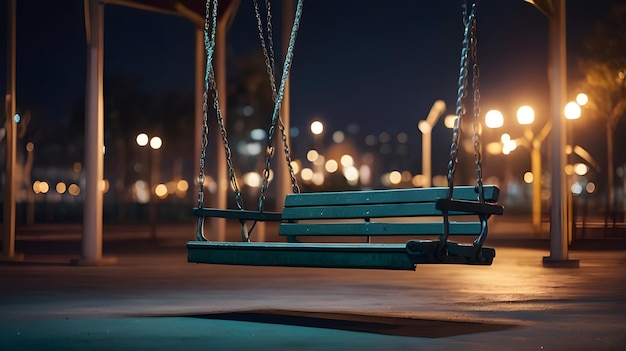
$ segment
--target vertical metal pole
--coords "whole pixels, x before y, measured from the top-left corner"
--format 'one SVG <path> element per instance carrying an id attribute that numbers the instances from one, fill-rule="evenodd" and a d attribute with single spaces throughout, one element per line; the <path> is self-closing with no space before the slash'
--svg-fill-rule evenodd
<path id="1" fill-rule="evenodd" d="M 150 146 L 145 146 L 150 153 L 150 189 L 149 212 L 150 240 L 157 240 L 157 208 L 159 200 L 155 190 L 160 180 L 160 171 L 159 173 L 160 165 L 160 148 L 158 149 L 151 148 Z"/>
<path id="2" fill-rule="evenodd" d="M 226 40 L 227 22 L 228 15 L 219 19 L 216 31 L 216 46 L 214 55 L 215 73 L 219 102 L 222 112 L 222 116 L 226 125 L 227 120 L 227 99 L 226 64 Z M 212 207 L 225 209 L 227 206 L 227 195 L 229 187 L 226 165 L 226 157 L 221 142 L 218 131 L 214 129 L 211 140 L 214 140 L 212 151 L 215 155 L 216 179 L 217 185 L 216 196 L 210 196 L 210 202 Z M 208 240 L 225 241 L 226 237 L 226 221 L 222 218 L 211 218 L 210 224 L 211 232 L 207 234 Z"/>
<path id="3" fill-rule="evenodd" d="M 424 178 L 422 187 L 426 188 L 432 186 L 432 131 L 438 120 L 445 110 L 446 106 L 444 100 L 436 100 L 433 104 L 426 119 L 418 122 L 418 128 L 422 135 L 422 173 Z"/>
<path id="4" fill-rule="evenodd" d="M 426 188 L 431 187 L 432 183 L 432 158 L 431 160 L 432 152 L 432 126 L 429 125 L 430 131 L 422 133 L 422 172 L 424 177 L 423 182 L 423 187 Z"/>
<path id="5" fill-rule="evenodd" d="M 7 42 L 7 87 L 5 100 L 6 114 L 5 130 L 6 132 L 6 168 L 4 194 L 3 217 L 2 251 L 1 260 L 21 260 L 24 256 L 15 254 L 16 206 L 16 179 L 15 175 L 16 155 L 17 133 L 17 123 L 14 117 L 16 114 L 16 6 L 16 0 L 11 0 L 7 2 L 7 31 L 8 35 Z"/>
<path id="6" fill-rule="evenodd" d="M 87 42 L 87 71 L 86 94 L 85 127 L 85 176 L 86 190 L 84 204 L 84 211 L 82 241 L 82 251 L 81 258 L 71 260 L 71 264 L 86 265 L 99 265 L 107 263 L 114 263 L 116 259 L 102 260 L 103 203 L 103 195 L 104 135 L 103 73 L 104 3 L 99 0 L 88 0 L 88 14 L 89 28 Z"/>
<path id="7" fill-rule="evenodd" d="M 542 177 L 541 142 L 535 139 L 531 141 L 531 168 L 533 176 L 532 193 L 532 215 L 533 235 L 541 235 L 542 199 L 541 200 Z"/>
<path id="8" fill-rule="evenodd" d="M 569 260 L 568 255 L 567 230 L 568 216 L 566 180 L 564 171 L 565 165 L 565 148 L 566 132 L 564 124 L 564 108 L 566 100 L 566 0 L 553 0 L 554 13 L 549 18 L 549 34 L 550 46 L 549 69 L 551 106 L 553 122 L 552 138 L 552 187 L 551 191 L 552 195 L 550 239 L 550 256 L 544 257 L 543 265 L 547 267 L 579 267 L 579 260 Z"/>
<path id="9" fill-rule="evenodd" d="M 574 211 L 574 202 L 573 194 L 571 190 L 572 182 L 573 181 L 572 176 L 565 176 L 566 181 L 565 192 L 565 196 L 567 208 L 567 226 L 566 224 L 567 243 L 568 247 L 572 242 L 574 237 L 576 222 Z M 570 164 L 573 160 L 575 143 L 574 142 L 573 125 L 573 121 L 569 120 L 564 120 L 566 138 L 565 143 L 572 152 L 566 156 L 566 164 Z M 564 99 L 568 99 L 566 95 Z"/>

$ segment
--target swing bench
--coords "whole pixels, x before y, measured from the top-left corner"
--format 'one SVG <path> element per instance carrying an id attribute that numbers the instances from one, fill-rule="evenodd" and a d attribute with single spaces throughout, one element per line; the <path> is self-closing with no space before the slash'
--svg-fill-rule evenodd
<path id="1" fill-rule="evenodd" d="M 495 249 L 482 246 L 487 234 L 487 221 L 490 215 L 501 215 L 503 208 L 495 204 L 500 190 L 494 186 L 483 187 L 486 204 L 471 202 L 477 197 L 473 186 L 455 187 L 455 201 L 449 202 L 445 199 L 447 188 L 428 188 L 287 194 L 278 234 L 287 238 L 287 243 L 193 241 L 188 243 L 188 261 L 198 263 L 338 268 L 357 268 L 415 270 L 415 264 L 439 263 L 483 265 L 490 265 L 495 255 Z M 369 243 L 371 237 L 416 236 L 437 236 L 444 232 L 444 223 L 441 219 L 441 212 L 444 208 L 450 210 L 449 215 L 461 217 L 478 216 L 479 221 L 457 221 L 448 223 L 450 236 L 471 236 L 476 238 L 472 244 L 460 244 L 441 238 L 434 240 L 410 240 L 403 244 L 383 244 Z M 301 239 L 326 239 L 339 236 L 367 238 L 368 243 L 302 243 Z M 383 219 L 410 218 L 414 221 L 377 221 Z M 209 214 L 201 209 L 196 209 L 196 215 Z M 426 221 L 415 221 L 420 217 L 424 217 Z M 432 219 L 439 216 L 438 222 Z"/>
<path id="2" fill-rule="evenodd" d="M 463 104 L 467 82 L 468 56 L 470 51 L 475 61 L 475 28 L 474 7 L 469 15 L 464 11 L 465 35 L 457 112 L 448 167 L 448 187 L 330 192 L 300 193 L 291 167 L 289 167 L 294 193 L 286 196 L 282 212 L 264 212 L 263 207 L 264 191 L 268 181 L 269 161 L 273 153 L 272 137 L 275 124 L 281 128 L 288 165 L 290 160 L 284 129 L 278 113 L 293 48 L 293 42 L 300 18 L 302 0 L 299 0 L 284 67 L 280 90 L 276 90 L 273 77 L 273 55 L 268 55 L 262 38 L 262 44 L 275 97 L 275 107 L 269 134 L 264 176 L 258 211 L 244 210 L 231 163 L 228 162 L 238 210 L 205 208 L 203 204 L 203 194 L 200 190 L 198 206 L 193 211 L 198 218 L 197 240 L 187 242 L 188 262 L 231 265 L 414 270 L 417 264 L 446 264 L 491 265 L 495 256 L 494 248 L 483 246 L 488 232 L 488 220 L 491 215 L 503 215 L 503 207 L 498 205 L 499 187 L 482 185 L 482 172 L 476 121 L 474 125 L 474 145 L 477 186 L 453 186 L 460 134 L 460 119 L 466 113 Z M 242 225 L 242 242 L 219 242 L 206 240 L 204 236 L 204 219 L 210 217 L 237 219 Z M 279 222 L 278 235 L 285 238 L 286 242 L 251 242 L 246 221 Z M 230 154 L 215 90 L 213 96 L 228 160 Z M 394 237 L 410 237 L 405 243 L 372 243 L 372 236 L 387 242 Z M 459 243 L 448 240 L 450 236 L 474 238 L 471 243 Z M 206 64 L 211 87 L 215 88 L 211 65 Z M 203 177 L 204 153 L 205 140 L 201 164 L 200 181 Z M 207 48 L 209 63 L 212 51 L 209 41 Z M 215 15 L 217 1 L 212 7 Z M 475 105 L 474 114 L 476 118 L 478 110 Z M 477 81 L 476 67 L 473 80 Z M 205 107 L 207 97 L 205 88 Z"/>

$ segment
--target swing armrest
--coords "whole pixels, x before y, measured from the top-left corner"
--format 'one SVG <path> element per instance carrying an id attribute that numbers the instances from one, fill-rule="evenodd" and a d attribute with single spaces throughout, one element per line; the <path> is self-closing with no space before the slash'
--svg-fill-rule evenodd
<path id="1" fill-rule="evenodd" d="M 493 203 L 487 202 L 483 203 L 476 201 L 458 200 L 454 199 L 440 198 L 435 200 L 435 206 L 438 210 L 452 212 L 463 212 L 474 213 L 478 215 L 503 215 L 503 206 Z"/>

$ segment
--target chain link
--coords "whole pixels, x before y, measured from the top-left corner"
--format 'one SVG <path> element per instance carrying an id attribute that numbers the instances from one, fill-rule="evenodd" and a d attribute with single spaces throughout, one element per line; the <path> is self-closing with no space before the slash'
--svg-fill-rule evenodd
<path id="1" fill-rule="evenodd" d="M 275 64 L 272 31 L 272 26 L 271 22 L 272 18 L 271 13 L 271 8 L 269 0 L 266 0 L 266 10 L 267 14 L 266 18 L 267 24 L 267 33 L 269 45 L 269 55 L 268 53 L 268 49 L 266 44 L 262 21 L 257 0 L 253 0 L 255 15 L 257 22 L 257 27 L 263 53 L 265 58 L 266 70 L 269 76 L 273 99 L 275 102 L 276 96 L 275 71 Z"/>
<path id="2" fill-rule="evenodd" d="M 205 4 L 204 42 L 207 59 L 206 64 L 204 81 L 203 102 L 203 118 L 201 130 L 201 147 L 199 164 L 198 187 L 198 208 L 204 207 L 204 189 L 205 169 L 206 151 L 209 141 L 208 137 L 209 133 L 208 120 L 208 92 L 210 71 L 209 67 L 211 62 L 215 46 L 215 33 L 217 14 L 217 0 L 214 1 L 211 8 L 211 0 L 207 0 Z M 198 217 L 196 232 L 196 238 L 200 241 L 206 241 L 204 234 L 204 217 Z"/>
<path id="3" fill-rule="evenodd" d="M 216 117 L 224 147 L 231 186 L 234 190 L 236 205 L 240 210 L 244 210 L 242 197 L 238 186 L 232 159 L 232 152 L 228 141 L 228 137 L 220 105 L 215 74 L 212 63 L 216 40 L 217 16 L 218 0 L 207 0 L 205 7 L 204 40 L 206 59 L 203 99 L 203 112 L 200 159 L 199 164 L 198 187 L 198 208 L 204 207 L 204 184 L 205 180 L 206 152 L 209 142 L 209 126 L 208 121 L 209 91 L 212 91 L 213 108 L 215 109 Z M 299 0 L 283 69 L 283 74 L 280 88 L 277 92 L 274 75 L 275 67 L 273 44 L 270 3 L 266 0 L 267 16 L 267 26 L 269 46 L 269 53 L 264 38 L 261 20 L 256 0 L 254 4 L 261 41 L 264 53 L 275 105 L 267 141 L 265 168 L 263 172 L 263 182 L 259 199 L 259 210 L 262 211 L 270 174 L 270 161 L 274 154 L 273 139 L 276 124 L 281 129 L 283 142 L 294 192 L 299 192 L 295 177 L 295 173 L 291 164 L 291 158 L 284 125 L 279 115 L 280 106 L 283 98 L 286 81 L 293 55 L 293 50 L 295 43 L 295 39 L 301 16 L 303 0 Z M 198 240 L 206 240 L 202 234 L 203 218 L 198 218 Z"/>
<path id="4" fill-rule="evenodd" d="M 230 181 L 235 194 L 235 201 L 237 206 L 241 211 L 243 208 L 243 200 L 237 182 L 234 168 L 232 160 L 232 152 L 228 142 L 228 138 L 221 110 L 219 103 L 219 99 L 212 60 L 215 49 L 216 38 L 215 33 L 217 25 L 217 0 L 208 0 L 206 3 L 206 10 L 204 32 L 204 39 L 207 58 L 205 73 L 205 90 L 203 96 L 203 115 L 202 138 L 202 146 L 200 164 L 200 174 L 198 180 L 199 184 L 198 191 L 199 191 L 198 198 L 199 207 L 204 206 L 204 192 L 203 194 L 206 153 L 206 149 L 208 145 L 209 134 L 208 119 L 208 91 L 212 90 L 213 105 L 216 115 L 225 152 Z M 213 4 L 212 8 L 209 3 Z"/>
<path id="5" fill-rule="evenodd" d="M 232 152 L 230 147 L 222 113 L 219 103 L 218 94 L 213 68 L 211 67 L 210 71 L 211 85 L 213 93 L 213 106 L 215 110 L 218 124 L 226 157 L 227 166 L 232 189 L 233 188 L 237 209 L 244 210 L 243 201 L 237 182 L 234 168 L 232 160 Z"/>
<path id="6" fill-rule="evenodd" d="M 293 193 L 300 193 L 300 189 L 296 178 L 290 151 L 288 144 L 287 137 L 287 133 L 284 125 L 281 118 L 278 119 L 279 125 L 281 132 L 282 138 L 284 151 L 287 165 L 289 171 L 292 188 Z"/>
<path id="7" fill-rule="evenodd" d="M 205 4 L 204 42 L 207 58 L 205 70 L 203 100 L 203 114 L 201 142 L 201 148 L 199 164 L 198 189 L 198 208 L 204 207 L 204 180 L 206 153 L 206 149 L 209 143 L 208 138 L 209 133 L 208 120 L 208 94 L 210 70 L 212 58 L 214 50 L 215 40 L 215 34 L 217 14 L 217 1 L 213 1 L 213 5 L 211 8 L 211 0 L 207 0 Z"/>
<path id="8" fill-rule="evenodd" d="M 257 22 L 257 27 L 263 53 L 265 58 L 266 70 L 269 76 L 272 93 L 272 99 L 276 105 L 277 91 L 275 80 L 275 58 L 273 46 L 271 6 L 269 0 L 265 1 L 267 15 L 266 18 L 266 29 L 269 46 L 269 51 L 265 41 L 262 21 L 257 0 L 253 0 L 254 5 L 255 15 Z M 299 189 L 292 164 L 291 156 L 287 138 L 287 133 L 280 114 L 277 121 L 281 132 L 283 147 L 288 168 L 293 192 L 298 193 Z M 270 171 L 269 170 L 271 166 L 270 161 L 275 152 L 272 138 L 270 137 L 266 148 L 265 167 L 262 175 L 264 183 L 269 184 Z M 264 207 L 264 203 L 266 198 L 265 193 L 267 189 L 268 185 L 262 187 L 259 196 L 258 208 L 261 212 Z M 273 123 L 268 131 L 268 136 L 273 136 L 276 127 Z"/>
<path id="9" fill-rule="evenodd" d="M 208 145 L 208 122 L 206 112 L 203 116 L 202 129 L 201 146 L 198 181 L 198 208 L 202 208 L 204 205 L 204 194 L 203 190 L 204 186 L 204 174 L 206 154 L 206 149 Z M 206 111 L 207 105 L 207 95 L 205 91 L 203 95 L 203 110 Z"/>
<path id="10" fill-rule="evenodd" d="M 463 1 L 463 16 L 464 32 L 461 57 L 460 72 L 458 83 L 456 117 L 453 129 L 453 134 L 447 173 L 448 186 L 447 199 L 453 198 L 454 179 L 458 158 L 459 147 L 462 131 L 462 121 L 467 115 L 465 101 L 467 97 L 469 69 L 470 61 L 472 64 L 473 118 L 473 122 L 472 126 L 473 132 L 472 140 L 474 152 L 474 161 L 477 191 L 479 201 L 484 202 L 483 190 L 481 146 L 480 137 L 481 130 L 480 117 L 480 96 L 479 81 L 480 75 L 477 57 L 476 19 L 475 15 L 476 7 L 476 2 L 472 3 L 468 13 L 468 4 Z"/>
<path id="11" fill-rule="evenodd" d="M 284 94 L 285 87 L 293 57 L 293 52 L 295 45 L 295 41 L 300 22 L 302 12 L 303 0 L 298 0 L 293 24 L 287 51 L 283 65 L 283 69 L 280 86 L 276 94 L 275 103 L 270 127 L 268 131 L 266 151 L 265 166 L 263 173 L 263 181 L 260 188 L 259 203 L 259 211 L 263 211 L 264 202 L 266 197 L 265 193 L 268 188 L 271 164 L 271 159 L 274 154 L 273 138 L 275 131 L 275 126 L 279 124 L 279 128 L 283 134 L 283 140 L 288 166 L 290 173 L 293 189 L 298 189 L 295 179 L 295 175 L 291 163 L 291 159 L 288 146 L 286 142 L 286 137 L 285 128 L 280 117 L 280 110 Z"/>
<path id="12" fill-rule="evenodd" d="M 467 6 L 464 2 L 463 7 L 464 34 L 463 36 L 460 66 L 460 70 L 458 82 L 457 98 L 456 117 L 454 122 L 452 140 L 447 171 L 447 177 L 448 185 L 447 198 L 452 198 L 454 183 L 454 179 L 458 158 L 458 153 L 462 130 L 462 121 L 466 114 L 465 100 L 467 96 L 467 90 L 469 65 L 470 35 L 471 19 L 474 13 L 472 8 L 471 12 L 468 14 Z"/>
<path id="13" fill-rule="evenodd" d="M 479 81 L 480 75 L 477 56 L 476 16 L 474 15 L 471 20 L 470 39 L 470 48 L 473 64 L 473 81 L 474 103 L 474 112 L 473 135 L 474 157 L 476 182 L 478 197 L 479 202 L 484 202 L 482 171 L 481 147 L 480 134 L 481 130 L 480 119 L 480 96 Z"/>

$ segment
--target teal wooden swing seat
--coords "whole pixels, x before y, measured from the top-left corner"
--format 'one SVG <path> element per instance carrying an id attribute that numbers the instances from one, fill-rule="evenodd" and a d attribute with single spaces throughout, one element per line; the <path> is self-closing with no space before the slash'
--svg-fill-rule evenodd
<path id="1" fill-rule="evenodd" d="M 485 204 L 472 203 L 477 197 L 473 186 L 455 187 L 455 199 L 460 206 L 473 207 L 462 210 L 451 209 L 448 215 L 458 217 L 478 216 L 478 220 L 449 222 L 449 236 L 476 237 L 471 244 L 461 244 L 440 238 L 433 240 L 410 240 L 403 244 L 351 243 L 329 243 L 328 241 L 342 236 L 367 238 L 401 236 L 407 237 L 440 236 L 444 231 L 444 223 L 437 205 L 439 199 L 445 199 L 447 188 L 429 188 L 287 194 L 278 233 L 288 239 L 286 243 L 192 241 L 187 244 L 188 262 L 261 266 L 273 266 L 415 270 L 416 264 L 458 264 L 491 265 L 496 250 L 482 245 L 487 234 L 487 220 L 490 215 L 501 215 L 503 208 L 496 204 L 500 190 L 494 186 L 484 186 Z M 304 239 L 321 239 L 327 242 L 299 242 Z M 383 221 L 401 217 L 404 221 Z M 426 220 L 416 221 L 419 216 Z"/>
<path id="2" fill-rule="evenodd" d="M 460 135 L 460 119 L 466 112 L 464 107 L 470 54 L 475 62 L 475 28 L 474 5 L 469 15 L 464 11 L 465 34 L 456 118 L 448 168 L 448 187 L 330 192 L 300 193 L 293 170 L 289 167 L 294 194 L 287 194 L 282 212 L 267 212 L 263 210 L 264 191 L 268 184 L 270 161 L 273 151 L 274 126 L 279 126 L 283 134 L 283 141 L 288 164 L 291 160 L 284 129 L 279 116 L 280 106 L 292 56 L 293 46 L 302 8 L 302 0 L 298 0 L 292 33 L 284 64 L 280 89 L 276 89 L 273 74 L 273 56 L 268 55 L 265 42 L 261 40 L 275 100 L 272 122 L 268 135 L 264 175 L 258 211 L 244 210 L 231 161 L 226 132 L 220 112 L 211 61 L 214 44 L 215 19 L 217 15 L 217 1 L 213 0 L 212 17 L 207 10 L 207 22 L 212 18 L 211 35 L 204 33 L 208 59 L 205 89 L 203 144 L 199 184 L 203 184 L 205 150 L 207 142 L 207 92 L 209 87 L 213 89 L 213 101 L 226 152 L 230 176 L 239 210 L 203 208 L 203 193 L 200 187 L 198 206 L 193 210 L 198 219 L 197 240 L 187 242 L 188 262 L 194 263 L 266 266 L 414 270 L 417 264 L 446 264 L 491 265 L 495 256 L 494 248 L 483 246 L 488 232 L 488 221 L 491 215 L 503 215 L 503 207 L 497 204 L 499 193 L 497 186 L 483 186 L 477 123 L 478 111 L 476 97 L 474 112 L 474 145 L 477 186 L 453 186 Z M 241 224 L 242 242 L 224 242 L 208 241 L 204 236 L 204 219 L 210 217 L 237 219 Z M 246 221 L 279 222 L 279 236 L 284 237 L 287 242 L 251 242 Z M 409 238 L 403 243 L 372 243 L 372 237 L 387 239 L 394 237 Z M 473 241 L 464 243 L 450 242 L 449 237 L 472 237 Z M 477 67 L 475 63 L 474 81 L 477 82 Z M 262 27 L 257 12 L 258 29 Z M 268 32 L 270 16 L 268 11 Z"/>

